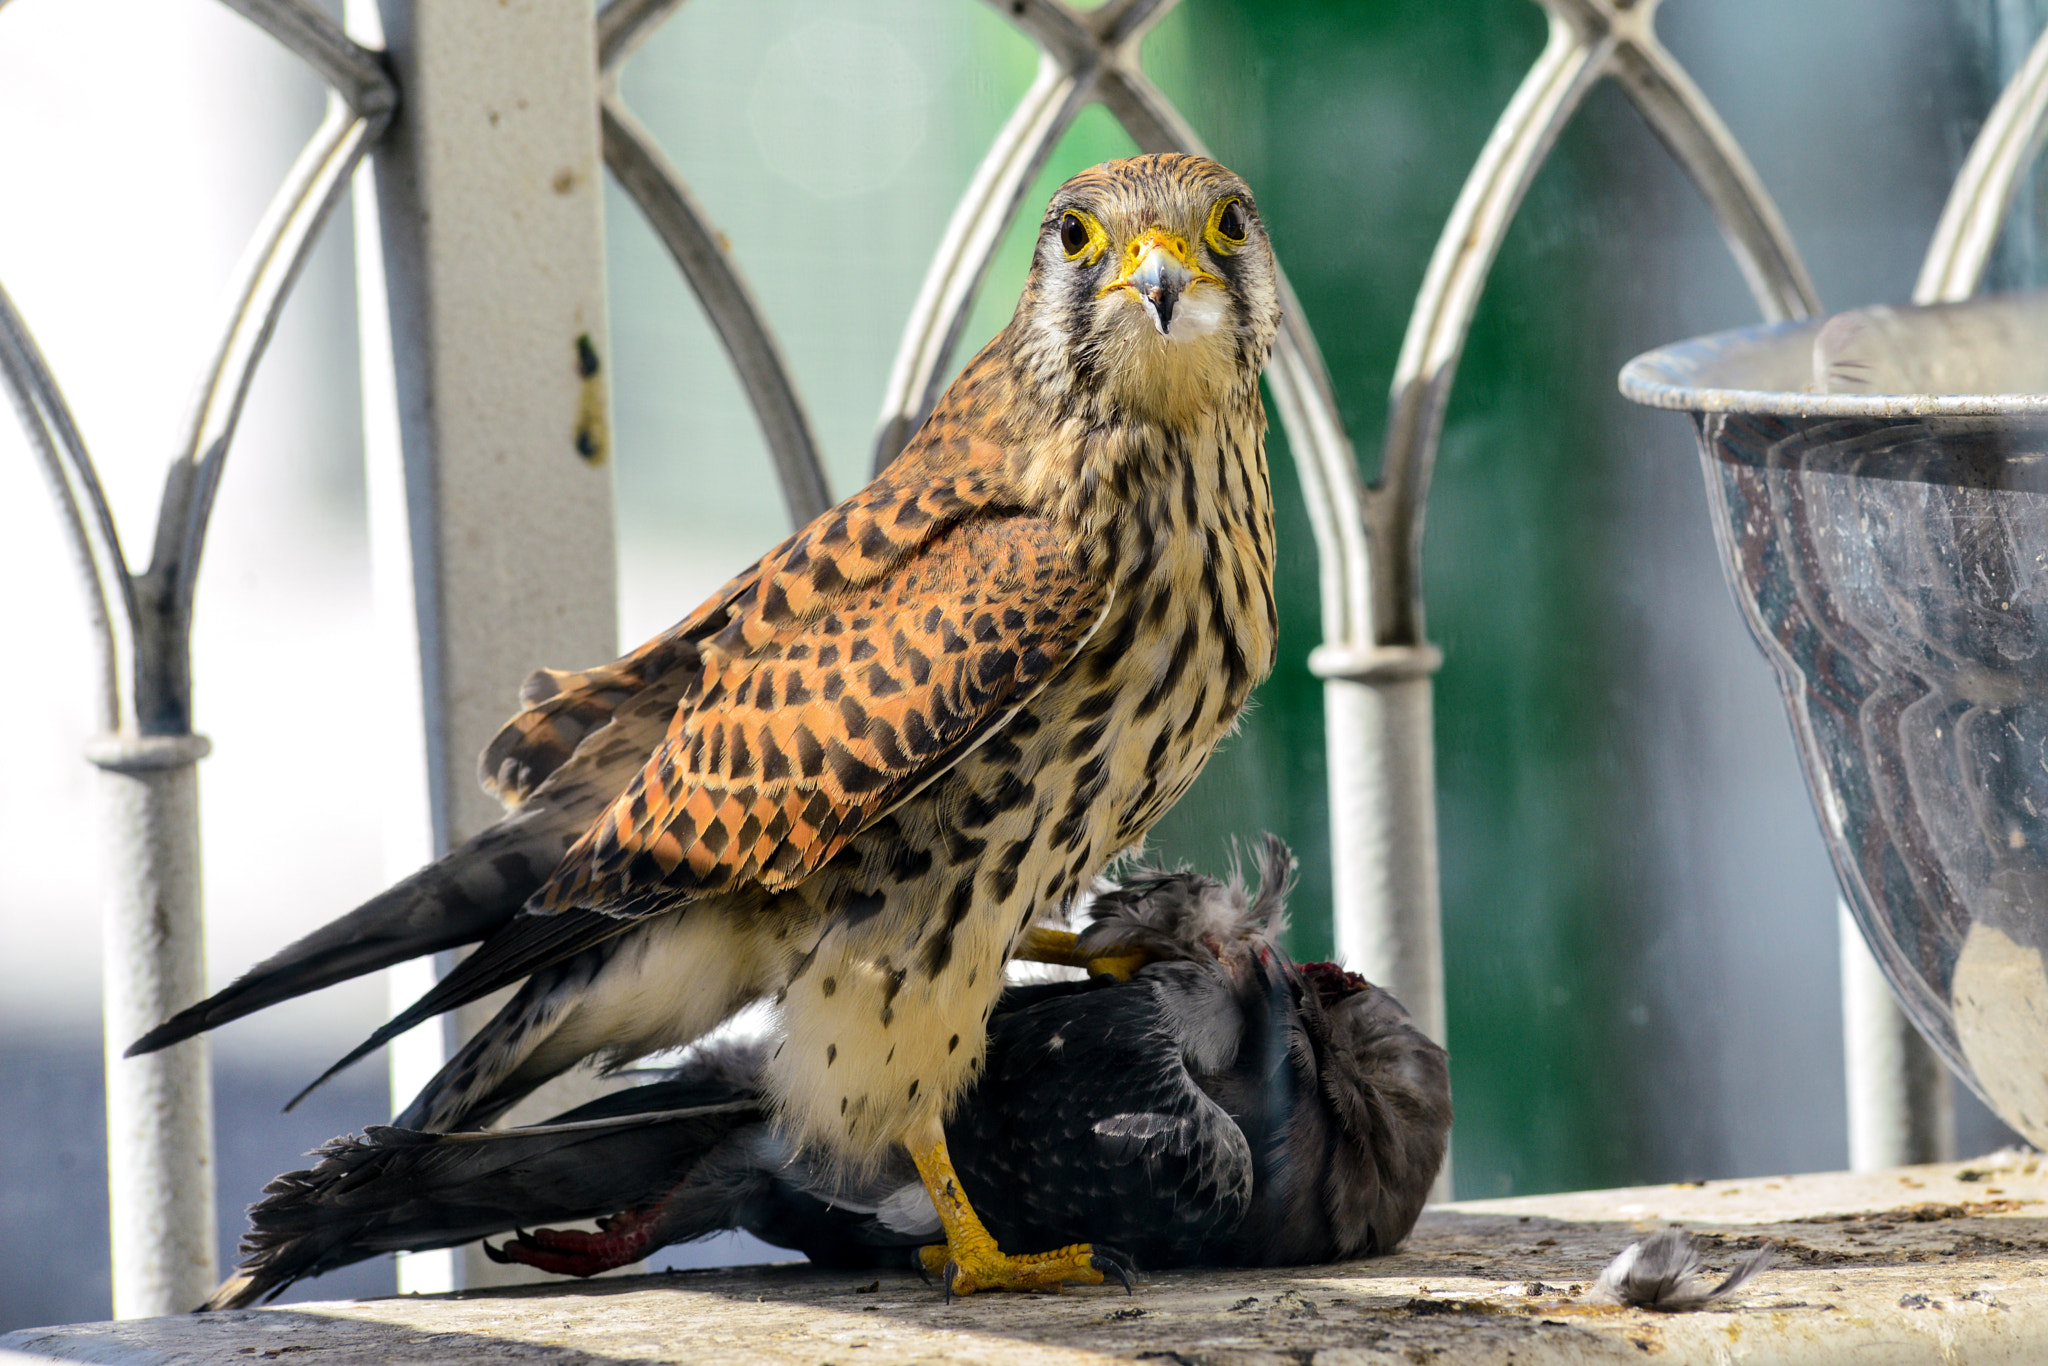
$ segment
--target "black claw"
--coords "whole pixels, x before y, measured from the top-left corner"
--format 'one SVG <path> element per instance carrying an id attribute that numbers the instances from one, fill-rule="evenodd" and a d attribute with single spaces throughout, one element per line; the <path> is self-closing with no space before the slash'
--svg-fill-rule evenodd
<path id="1" fill-rule="evenodd" d="M 1124 1254 L 1111 1249 L 1098 1248 L 1091 1252 L 1091 1264 L 1096 1270 L 1113 1275 L 1120 1281 L 1128 1295 L 1135 1295 L 1133 1283 L 1128 1269 L 1124 1263 Z"/>
<path id="2" fill-rule="evenodd" d="M 929 1286 L 932 1282 L 932 1276 L 925 1264 L 921 1251 L 917 1249 L 911 1249 L 911 1263 L 923 1282 Z"/>
<path id="3" fill-rule="evenodd" d="M 961 1270 L 957 1261 L 949 1260 L 943 1270 L 944 1292 L 944 1302 L 949 1305 L 954 1296 L 954 1284 Z"/>
<path id="4" fill-rule="evenodd" d="M 510 1264 L 515 1260 L 499 1246 L 494 1246 L 486 1240 L 481 1242 L 482 1249 L 487 1258 L 497 1263 L 504 1264 Z"/>

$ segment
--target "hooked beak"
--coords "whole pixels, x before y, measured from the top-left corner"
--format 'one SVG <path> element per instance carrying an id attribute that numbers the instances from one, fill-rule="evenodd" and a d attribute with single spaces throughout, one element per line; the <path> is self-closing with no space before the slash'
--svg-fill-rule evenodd
<path id="1" fill-rule="evenodd" d="M 1183 294 L 1198 281 L 1217 282 L 1215 277 L 1192 263 L 1187 244 L 1180 238 L 1157 228 L 1136 236 L 1125 251 L 1124 271 L 1101 292 L 1105 294 L 1119 288 L 1128 289 L 1144 304 L 1160 336 L 1169 336 L 1175 310 Z"/>

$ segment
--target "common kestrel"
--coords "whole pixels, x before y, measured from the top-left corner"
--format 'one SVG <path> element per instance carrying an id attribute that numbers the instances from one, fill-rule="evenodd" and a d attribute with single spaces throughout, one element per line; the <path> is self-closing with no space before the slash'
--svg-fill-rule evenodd
<path id="1" fill-rule="evenodd" d="M 773 999 L 785 1042 L 766 1070 L 782 1127 L 798 1146 L 858 1172 L 903 1144 L 932 1196 L 946 1239 L 925 1254 L 953 1293 L 1095 1281 L 1120 1268 L 1085 1244 L 1022 1258 L 1003 1254 L 976 1217 L 948 1155 L 941 1120 L 976 1071 L 1010 956 L 1072 957 L 1068 941 L 1030 933 L 1037 908 L 1064 906 L 1185 792 L 1272 663 L 1275 640 L 1271 506 L 1258 380 L 1279 324 L 1274 259 L 1248 187 L 1214 161 L 1171 153 L 1111 162 L 1075 176 L 1052 197 L 1014 319 L 964 370 L 902 453 L 873 483 L 769 552 L 671 630 L 615 663 L 579 673 L 536 673 L 514 718 L 483 754 L 483 780 L 509 807 L 496 826 L 141 1039 L 131 1052 L 158 1048 L 274 1001 L 433 950 L 480 940 L 478 949 L 338 1067 L 431 1016 L 523 980 L 512 1000 L 454 1056 L 396 1122 L 419 1130 L 485 1126 L 538 1084 L 587 1058 L 613 1064 L 696 1039 L 752 1000 Z"/>

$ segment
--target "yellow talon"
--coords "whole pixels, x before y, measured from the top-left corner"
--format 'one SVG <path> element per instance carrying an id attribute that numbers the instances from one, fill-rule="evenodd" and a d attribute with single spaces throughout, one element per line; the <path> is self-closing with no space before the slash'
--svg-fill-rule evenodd
<path id="1" fill-rule="evenodd" d="M 1129 981 L 1134 973 L 1149 961 L 1147 955 L 1135 953 L 1126 955 L 1094 957 L 1086 961 L 1086 970 L 1093 976 L 1108 976 L 1120 981 Z"/>
<path id="2" fill-rule="evenodd" d="M 1091 1244 L 1076 1244 L 1053 1252 L 1020 1256 L 1004 1254 L 974 1212 L 952 1165 L 940 1124 L 936 1119 L 928 1121 L 908 1142 L 909 1151 L 939 1215 L 948 1241 L 918 1249 L 922 1267 L 944 1283 L 948 1298 L 990 1290 L 1021 1291 L 1058 1290 L 1064 1283 L 1103 1284 L 1106 1271 L 1116 1275 L 1129 1293 L 1131 1285 L 1128 1273 L 1116 1258 L 1097 1251 Z"/>
<path id="3" fill-rule="evenodd" d="M 948 1243 L 920 1247 L 918 1255 L 925 1270 L 946 1285 L 949 1296 L 964 1296 L 981 1291 L 1057 1291 L 1066 1283 L 1101 1284 L 1106 1278 L 1091 1244 L 1076 1244 L 1054 1252 L 1014 1257 L 993 1249 L 985 1255 L 956 1255 Z"/>
<path id="4" fill-rule="evenodd" d="M 1019 959 L 1080 968 L 1095 976 L 1107 976 L 1125 982 L 1149 960 L 1143 953 L 1115 956 L 1083 957 L 1078 948 L 1078 936 L 1071 932 L 1032 926 L 1026 932 L 1014 956 Z"/>

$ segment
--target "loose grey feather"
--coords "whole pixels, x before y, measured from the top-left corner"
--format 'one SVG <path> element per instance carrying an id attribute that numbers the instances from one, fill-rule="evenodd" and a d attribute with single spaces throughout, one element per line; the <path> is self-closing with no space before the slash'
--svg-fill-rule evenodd
<path id="1" fill-rule="evenodd" d="M 1728 1297 L 1771 1263 L 1775 1250 L 1767 1244 L 1744 1259 L 1716 1285 L 1703 1273 L 1696 1244 L 1683 1230 L 1668 1228 L 1641 1242 L 1631 1243 L 1604 1269 L 1583 1301 L 1673 1313 L 1696 1310 Z"/>

